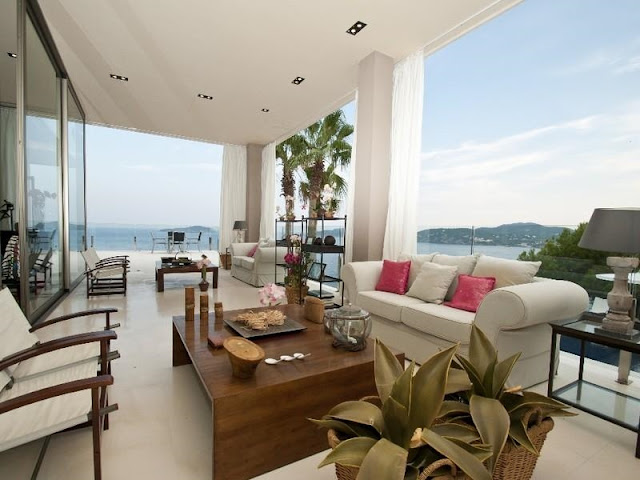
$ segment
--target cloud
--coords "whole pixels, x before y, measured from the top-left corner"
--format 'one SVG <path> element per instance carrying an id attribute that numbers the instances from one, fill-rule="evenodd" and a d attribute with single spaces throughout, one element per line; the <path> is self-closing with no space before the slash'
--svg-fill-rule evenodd
<path id="1" fill-rule="evenodd" d="M 555 74 L 564 76 L 579 74 L 595 70 L 606 69 L 617 75 L 640 71 L 640 36 L 630 42 L 622 44 L 599 48 L 590 52 L 572 64 L 566 65 L 556 70 Z"/>

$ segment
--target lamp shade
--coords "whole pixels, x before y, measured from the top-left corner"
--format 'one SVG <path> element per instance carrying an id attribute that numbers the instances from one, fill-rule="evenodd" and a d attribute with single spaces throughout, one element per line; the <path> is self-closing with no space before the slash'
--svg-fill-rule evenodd
<path id="1" fill-rule="evenodd" d="M 594 210 L 588 225 L 578 245 L 580 247 L 588 249 L 610 252 L 634 254 L 640 253 L 640 208 L 599 208 Z"/>
<path id="2" fill-rule="evenodd" d="M 235 221 L 234 223 L 233 230 L 247 230 L 247 222 L 245 221 Z"/>

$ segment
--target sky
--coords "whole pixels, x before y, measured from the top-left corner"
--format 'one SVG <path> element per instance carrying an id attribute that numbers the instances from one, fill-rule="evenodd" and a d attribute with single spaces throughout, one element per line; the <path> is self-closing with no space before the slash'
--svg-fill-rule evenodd
<path id="1" fill-rule="evenodd" d="M 640 3 L 636 0 L 528 0 L 428 57 L 425 63 L 425 98 L 418 226 L 492 226 L 514 222 L 531 221 L 547 225 L 574 225 L 588 220 L 595 207 L 640 206 Z"/>

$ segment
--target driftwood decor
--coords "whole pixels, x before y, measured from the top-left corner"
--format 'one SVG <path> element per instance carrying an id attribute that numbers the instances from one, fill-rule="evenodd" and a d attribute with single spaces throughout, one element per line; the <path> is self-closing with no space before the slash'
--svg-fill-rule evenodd
<path id="1" fill-rule="evenodd" d="M 265 358 L 265 353 L 263 349 L 254 343 L 242 337 L 229 337 L 224 340 L 223 345 L 228 354 L 229 359 L 231 363 L 233 376 L 244 379 L 253 377 L 258 364 Z"/>

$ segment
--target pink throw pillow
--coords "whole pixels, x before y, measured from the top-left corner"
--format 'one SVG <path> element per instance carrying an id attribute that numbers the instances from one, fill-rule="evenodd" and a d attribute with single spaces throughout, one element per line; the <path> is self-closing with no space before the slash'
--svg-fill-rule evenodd
<path id="1" fill-rule="evenodd" d="M 384 291 L 403 295 L 406 293 L 410 269 L 411 265 L 411 261 L 401 262 L 395 262 L 387 260 L 384 260 L 381 275 L 375 289 L 379 291 Z"/>
<path id="2" fill-rule="evenodd" d="M 495 277 L 475 277 L 470 275 L 460 274 L 458 277 L 458 285 L 451 301 L 443 303 L 446 305 L 454 308 L 472 312 L 476 312 L 483 298 L 494 288 L 496 281 Z"/>
<path id="3" fill-rule="evenodd" d="M 259 245 L 260 244 L 256 244 L 247 254 L 248 257 L 254 257 L 255 254 Z"/>

